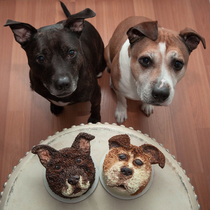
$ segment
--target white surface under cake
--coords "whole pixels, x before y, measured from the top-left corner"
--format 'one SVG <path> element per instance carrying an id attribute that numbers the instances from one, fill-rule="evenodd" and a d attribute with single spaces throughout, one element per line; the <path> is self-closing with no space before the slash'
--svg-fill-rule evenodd
<path id="1" fill-rule="evenodd" d="M 95 160 L 98 168 L 103 155 L 108 151 L 108 141 L 110 137 L 120 134 L 129 134 L 132 144 L 139 146 L 145 143 L 151 144 L 157 147 L 166 157 L 166 164 L 163 170 L 157 165 L 154 166 L 155 170 L 151 186 L 147 192 L 139 198 L 130 200 L 120 200 L 109 193 L 104 189 L 100 182 L 93 193 L 86 199 L 78 203 L 70 204 L 61 202 L 55 199 L 49 194 L 44 185 L 43 176 L 43 167 L 38 159 L 38 157 L 30 152 L 26 155 L 14 169 L 4 186 L 4 190 L 1 194 L 2 196 L 0 202 L 0 210 L 12 210 L 17 209 L 26 210 L 38 210 L 43 209 L 47 210 L 68 209 L 86 210 L 91 209 L 108 210 L 137 210 L 135 209 L 150 210 L 199 210 L 199 205 L 192 186 L 189 179 L 186 175 L 186 171 L 181 168 L 179 163 L 175 159 L 164 147 L 155 140 L 142 133 L 131 128 L 126 128 L 123 126 L 97 123 L 99 124 L 91 124 L 75 126 L 69 129 L 65 129 L 61 132 L 55 132 L 57 133 L 41 143 L 43 144 L 47 144 L 57 149 L 60 149 L 66 147 L 70 147 L 76 136 L 81 132 L 89 133 L 95 136 L 95 139 L 91 141 L 91 155 Z M 161 143 L 161 138 L 157 140 Z"/>

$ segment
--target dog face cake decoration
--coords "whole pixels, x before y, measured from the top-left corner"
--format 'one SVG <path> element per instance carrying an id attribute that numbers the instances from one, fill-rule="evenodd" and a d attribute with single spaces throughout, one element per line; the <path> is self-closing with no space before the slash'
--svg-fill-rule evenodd
<path id="1" fill-rule="evenodd" d="M 49 187 L 55 194 L 64 198 L 75 198 L 80 196 L 86 193 L 90 189 L 92 185 L 95 180 L 95 169 L 93 161 L 90 155 L 90 141 L 96 137 L 86 133 L 79 133 L 75 140 L 70 148 L 64 148 L 60 150 L 57 150 L 47 145 L 37 145 L 32 148 L 32 153 L 37 154 L 39 158 L 41 163 L 46 169 L 46 179 L 48 183 Z"/>
<path id="2" fill-rule="evenodd" d="M 140 146 L 137 146 L 130 144 L 130 140 L 129 135 L 123 134 L 121 135 L 116 135 L 109 139 L 109 151 L 106 155 L 103 164 L 103 175 L 105 184 L 113 189 L 115 193 L 119 193 L 119 195 L 132 196 L 138 195 L 140 193 L 145 189 L 149 182 L 151 177 L 152 171 L 152 164 L 158 164 L 162 169 L 165 165 L 165 157 L 159 149 L 154 146 L 149 144 L 145 144 Z"/>

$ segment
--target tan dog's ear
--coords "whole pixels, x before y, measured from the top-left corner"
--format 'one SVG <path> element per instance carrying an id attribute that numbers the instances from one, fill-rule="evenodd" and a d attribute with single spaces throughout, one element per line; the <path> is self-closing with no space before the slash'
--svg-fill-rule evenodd
<path id="1" fill-rule="evenodd" d="M 197 33 L 197 32 L 190 28 L 186 27 L 184 30 L 180 31 L 180 34 L 179 34 L 184 40 L 184 42 L 191 53 L 194 49 L 196 49 L 200 41 L 202 42 L 204 49 L 206 49 L 206 43 L 204 38 Z"/>
<path id="2" fill-rule="evenodd" d="M 57 154 L 60 152 L 51 147 L 47 145 L 36 145 L 38 146 L 34 146 L 31 151 L 32 151 L 33 154 L 37 154 L 40 160 L 40 161 L 45 168 L 47 168 L 47 165 L 51 159 L 55 158 L 56 154 Z"/>
<path id="3" fill-rule="evenodd" d="M 154 41 L 157 39 L 158 35 L 158 26 L 157 21 L 146 21 L 148 22 L 144 22 L 140 23 L 133 27 L 128 30 L 127 33 L 129 40 L 131 45 L 135 42 L 142 39 L 142 38 L 147 37 Z"/>
<path id="4" fill-rule="evenodd" d="M 144 153 L 149 155 L 149 160 L 151 164 L 156 164 L 157 164 L 157 162 L 162 169 L 165 165 L 165 156 L 163 154 L 159 149 L 152 145 L 148 144 L 145 144 L 139 147 L 140 153 Z"/>
<path id="5" fill-rule="evenodd" d="M 90 154 L 90 141 L 95 138 L 95 136 L 85 133 L 79 133 L 75 139 L 72 145 L 72 147 L 78 150 L 81 150 L 86 153 Z"/>
<path id="6" fill-rule="evenodd" d="M 110 138 L 109 141 L 109 149 L 113 148 L 122 147 L 126 149 L 129 149 L 130 147 L 130 140 L 129 136 L 125 134 L 120 134 L 122 135 L 117 135 Z"/>

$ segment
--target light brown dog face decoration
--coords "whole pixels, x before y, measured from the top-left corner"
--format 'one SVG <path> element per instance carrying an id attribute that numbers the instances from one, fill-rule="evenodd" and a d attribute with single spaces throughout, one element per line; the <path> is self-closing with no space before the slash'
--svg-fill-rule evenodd
<path id="1" fill-rule="evenodd" d="M 32 153 L 37 154 L 39 158 L 41 163 L 46 169 L 46 178 L 49 186 L 52 191 L 56 194 L 64 198 L 73 198 L 78 197 L 86 193 L 91 187 L 95 179 L 95 169 L 94 164 L 90 155 L 90 141 L 96 137 L 86 133 L 80 133 L 75 139 L 71 147 L 57 150 L 47 145 L 37 145 L 32 148 Z"/>
<path id="2" fill-rule="evenodd" d="M 152 164 L 158 164 L 162 169 L 165 165 L 165 157 L 159 149 L 154 146 L 149 144 L 145 144 L 140 146 L 137 146 L 130 144 L 130 139 L 128 135 L 124 134 L 122 135 L 116 135 L 109 139 L 109 151 L 104 160 L 103 167 L 104 176 L 107 186 L 117 189 L 120 193 L 124 192 L 132 196 L 137 195 L 143 191 L 149 182 L 151 177 L 152 169 Z"/>

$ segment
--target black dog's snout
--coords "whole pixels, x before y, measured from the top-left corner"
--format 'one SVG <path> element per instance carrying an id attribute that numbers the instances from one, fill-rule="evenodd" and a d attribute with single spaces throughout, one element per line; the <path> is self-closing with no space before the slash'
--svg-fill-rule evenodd
<path id="1" fill-rule="evenodd" d="M 76 176 L 70 176 L 69 180 L 68 178 L 68 183 L 72 185 L 76 185 L 78 182 L 80 178 L 78 175 L 74 175 Z"/>
<path id="2" fill-rule="evenodd" d="M 56 84 L 56 89 L 59 90 L 67 90 L 70 86 L 70 82 L 69 78 L 65 76 L 66 77 L 62 77 L 57 80 L 55 86 Z"/>
<path id="3" fill-rule="evenodd" d="M 161 87 L 156 86 L 153 88 L 152 93 L 153 98 L 159 102 L 163 102 L 164 101 L 169 97 L 170 93 L 169 89 L 165 84 L 164 86 L 160 88 Z"/>
<path id="4" fill-rule="evenodd" d="M 126 167 L 122 167 L 121 169 L 121 173 L 124 175 L 128 176 L 133 174 L 133 171 L 130 169 Z"/>

